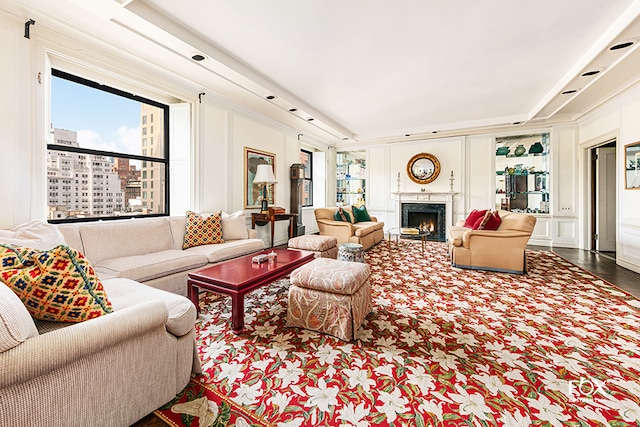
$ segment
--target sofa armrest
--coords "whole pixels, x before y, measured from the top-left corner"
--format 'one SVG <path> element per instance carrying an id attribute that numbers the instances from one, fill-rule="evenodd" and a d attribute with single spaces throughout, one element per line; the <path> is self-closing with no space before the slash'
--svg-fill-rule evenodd
<path id="1" fill-rule="evenodd" d="M 471 229 L 464 232 L 462 236 L 462 246 L 468 249 L 471 245 L 471 241 L 479 239 L 484 240 L 489 240 L 498 239 L 502 242 L 495 242 L 496 245 L 504 245 L 511 239 L 520 239 L 524 238 L 528 239 L 530 237 L 531 233 L 514 230 L 473 230 Z"/>
<path id="2" fill-rule="evenodd" d="M 133 339 L 155 330 L 164 331 L 168 316 L 168 310 L 162 301 L 153 301 L 140 304 L 80 323 L 70 325 L 29 339 L 17 346 L 0 354 L 0 389 L 24 382 L 65 367 L 77 360 L 96 354 L 121 342 Z"/>

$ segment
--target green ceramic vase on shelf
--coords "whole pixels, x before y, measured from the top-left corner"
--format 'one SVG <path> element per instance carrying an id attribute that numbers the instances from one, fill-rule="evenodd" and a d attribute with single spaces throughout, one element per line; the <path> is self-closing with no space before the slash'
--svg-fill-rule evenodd
<path id="1" fill-rule="evenodd" d="M 514 151 L 514 154 L 517 156 L 521 156 L 526 153 L 526 148 L 523 146 L 525 145 L 519 144 Z"/>
<path id="2" fill-rule="evenodd" d="M 543 152 L 544 151 L 544 147 L 542 145 L 540 141 L 538 141 L 531 145 L 531 146 L 529 149 L 529 153 L 532 154 L 538 154 Z"/>

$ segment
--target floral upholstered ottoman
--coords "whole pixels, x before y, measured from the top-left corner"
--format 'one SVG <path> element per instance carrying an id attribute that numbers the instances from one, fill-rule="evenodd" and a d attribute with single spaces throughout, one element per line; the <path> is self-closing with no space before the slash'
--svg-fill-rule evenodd
<path id="1" fill-rule="evenodd" d="M 316 258 L 320 257 L 337 259 L 338 250 L 336 237 L 315 235 L 304 235 L 292 238 L 288 242 L 288 248 L 310 251 L 315 252 Z"/>
<path id="2" fill-rule="evenodd" d="M 369 279 L 370 271 L 367 264 L 342 261 L 328 258 L 318 258 L 293 271 L 290 277 L 291 284 L 289 288 L 288 301 L 287 326 L 299 327 L 332 335 L 342 340 L 349 341 L 355 339 L 356 332 L 366 317 L 372 310 L 372 299 Z"/>

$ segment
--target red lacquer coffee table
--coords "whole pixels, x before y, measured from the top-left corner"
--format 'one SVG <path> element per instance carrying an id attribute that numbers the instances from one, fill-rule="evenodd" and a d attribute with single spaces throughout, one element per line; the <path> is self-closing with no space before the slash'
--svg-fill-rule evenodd
<path id="1" fill-rule="evenodd" d="M 314 259 L 314 252 L 274 248 L 277 255 L 277 261 L 271 264 L 267 262 L 259 264 L 252 262 L 252 258 L 259 254 L 268 254 L 271 249 L 221 262 L 212 266 L 188 274 L 188 296 L 199 312 L 198 298 L 200 290 L 205 290 L 231 296 L 232 308 L 232 331 L 237 334 L 244 329 L 244 295 L 258 288 L 285 276 L 298 267 Z"/>

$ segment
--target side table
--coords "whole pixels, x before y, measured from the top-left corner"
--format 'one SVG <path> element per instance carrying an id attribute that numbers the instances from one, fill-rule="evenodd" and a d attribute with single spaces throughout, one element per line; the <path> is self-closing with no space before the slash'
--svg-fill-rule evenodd
<path id="1" fill-rule="evenodd" d="M 293 238 L 294 231 L 294 227 L 296 222 L 297 214 L 293 213 L 281 213 L 277 214 L 263 213 L 252 213 L 252 229 L 255 229 L 256 224 L 263 226 L 270 223 L 271 224 L 270 237 L 270 247 L 273 247 L 275 223 L 277 221 L 289 220 L 289 239 Z"/>

